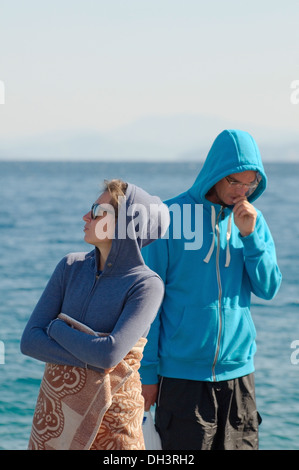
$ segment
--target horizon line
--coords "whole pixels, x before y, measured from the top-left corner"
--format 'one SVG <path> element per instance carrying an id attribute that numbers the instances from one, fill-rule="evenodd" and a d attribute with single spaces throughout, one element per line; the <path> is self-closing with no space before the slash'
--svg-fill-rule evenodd
<path id="1" fill-rule="evenodd" d="M 161 163 L 165 164 L 166 163 L 188 163 L 204 163 L 206 159 L 200 160 L 192 159 L 188 160 L 172 159 L 152 159 L 152 160 L 145 158 L 139 159 L 135 158 L 129 159 L 120 157 L 119 159 L 112 159 L 107 157 L 107 159 L 91 159 L 77 158 L 79 159 L 65 158 L 58 159 L 54 156 L 53 159 L 46 158 L 42 159 L 34 158 L 12 158 L 12 159 L 0 157 L 0 162 L 11 163 L 96 163 L 109 163 L 107 164 L 116 163 L 153 163 L 157 164 Z M 285 163 L 299 164 L 299 160 L 288 159 L 284 160 L 273 160 L 263 159 L 263 164 L 269 164 L 267 163 L 278 164 L 287 164 Z"/>

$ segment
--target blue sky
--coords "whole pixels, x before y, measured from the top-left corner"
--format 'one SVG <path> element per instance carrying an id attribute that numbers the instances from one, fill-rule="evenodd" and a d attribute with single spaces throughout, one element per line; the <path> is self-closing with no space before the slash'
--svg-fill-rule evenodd
<path id="1" fill-rule="evenodd" d="M 0 79 L 5 83 L 5 105 L 0 106 L 0 139 L 14 139 L 56 131 L 76 131 L 89 130 L 107 132 L 148 116 L 171 116 L 186 114 L 214 116 L 281 130 L 297 131 L 299 123 L 299 106 L 290 102 L 292 80 L 299 80 L 299 1 L 253 0 L 247 2 L 236 0 L 149 0 L 52 0 L 48 2 L 39 0 L 1 0 L 0 5 Z"/>

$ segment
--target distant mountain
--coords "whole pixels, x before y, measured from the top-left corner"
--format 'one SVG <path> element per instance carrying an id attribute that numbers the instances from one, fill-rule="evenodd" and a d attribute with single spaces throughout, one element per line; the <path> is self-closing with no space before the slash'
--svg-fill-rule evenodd
<path id="1" fill-rule="evenodd" d="M 173 116 L 152 116 L 141 118 L 132 123 L 104 133 L 100 133 L 96 131 L 60 131 L 12 141 L 0 142 L 0 158 L 37 160 L 37 159 L 60 160 L 178 160 L 204 160 L 209 149 L 214 139 L 223 129 L 238 128 L 246 130 L 254 136 L 258 143 L 265 160 L 299 161 L 299 133 L 245 124 L 237 120 L 234 122 L 217 117 L 196 115 L 175 115 Z"/>

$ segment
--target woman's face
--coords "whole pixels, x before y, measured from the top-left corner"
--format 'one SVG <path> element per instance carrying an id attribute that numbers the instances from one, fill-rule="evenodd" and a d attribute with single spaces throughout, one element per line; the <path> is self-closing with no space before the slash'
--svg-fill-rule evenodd
<path id="1" fill-rule="evenodd" d="M 82 217 L 85 223 L 84 230 L 85 233 L 84 240 L 88 243 L 98 247 L 99 249 L 104 243 L 106 247 L 111 246 L 115 231 L 115 215 L 113 207 L 110 203 L 110 195 L 108 191 L 106 191 L 96 200 L 95 204 L 99 204 L 101 207 L 98 216 L 93 220 L 91 210 Z M 107 211 L 104 210 L 106 207 Z"/>

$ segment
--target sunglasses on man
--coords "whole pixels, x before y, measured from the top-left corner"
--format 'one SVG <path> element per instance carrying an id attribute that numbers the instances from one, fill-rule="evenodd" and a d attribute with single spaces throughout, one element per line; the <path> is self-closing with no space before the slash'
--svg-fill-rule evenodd
<path id="1" fill-rule="evenodd" d="M 247 189 L 247 195 L 251 195 L 256 189 L 258 186 L 260 182 L 260 178 L 258 176 L 255 180 L 255 181 L 248 183 L 244 183 L 240 182 L 229 176 L 225 177 L 226 180 L 232 188 L 243 188 L 243 187 Z"/>

